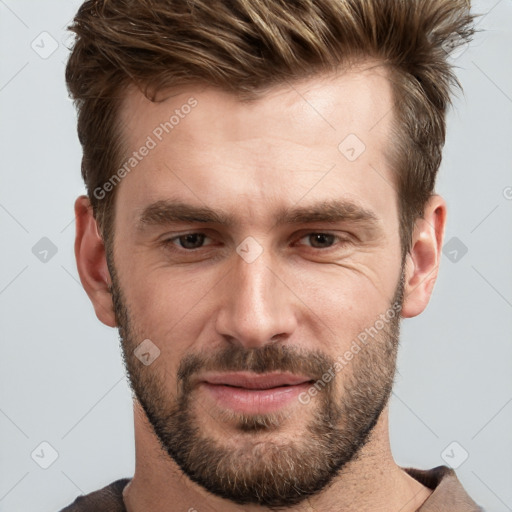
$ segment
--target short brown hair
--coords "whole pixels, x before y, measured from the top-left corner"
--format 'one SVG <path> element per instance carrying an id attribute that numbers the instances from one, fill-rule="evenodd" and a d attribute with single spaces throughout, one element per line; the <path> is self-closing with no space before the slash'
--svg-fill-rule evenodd
<path id="1" fill-rule="evenodd" d="M 80 8 L 70 28 L 77 36 L 66 69 L 66 82 L 78 111 L 78 135 L 83 148 L 82 174 L 99 227 L 106 244 L 113 236 L 115 187 L 105 198 L 98 199 L 93 192 L 112 177 L 122 162 L 123 145 L 119 120 L 119 109 L 128 86 L 135 85 L 152 101 L 159 90 L 196 83 L 214 86 L 243 98 L 254 97 L 273 86 L 331 71 L 365 58 L 376 59 L 388 67 L 393 85 L 395 109 L 391 162 L 397 178 L 402 256 L 409 252 L 414 224 L 433 192 L 445 137 L 445 116 L 452 85 L 460 86 L 448 61 L 447 49 L 468 42 L 475 30 L 468 0 L 86 0 Z"/>

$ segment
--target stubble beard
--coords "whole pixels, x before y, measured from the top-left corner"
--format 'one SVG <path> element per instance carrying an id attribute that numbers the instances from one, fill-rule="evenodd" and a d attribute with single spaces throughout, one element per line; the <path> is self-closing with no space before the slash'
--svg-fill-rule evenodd
<path id="1" fill-rule="evenodd" d="M 400 321 L 398 313 L 354 356 L 349 367 L 344 368 L 329 382 L 323 381 L 323 388 L 307 405 L 293 406 L 289 416 L 280 412 L 272 414 L 245 414 L 228 411 L 221 412 L 200 407 L 194 398 L 198 389 L 190 386 L 191 377 L 206 370 L 225 371 L 251 371 L 257 373 L 280 371 L 308 375 L 318 383 L 326 371 L 335 367 L 335 359 L 317 351 L 300 351 L 293 347 L 276 343 L 253 349 L 233 345 L 210 355 L 189 354 L 180 361 L 177 377 L 144 366 L 134 355 L 134 349 L 144 338 L 130 314 L 114 269 L 110 263 L 113 299 L 124 361 L 132 390 L 145 413 L 162 448 L 189 478 L 213 494 L 238 504 L 257 504 L 272 509 L 284 509 L 302 502 L 327 487 L 346 464 L 355 460 L 367 441 L 390 397 L 395 373 Z M 403 270 L 390 308 L 403 302 Z M 308 417 L 300 435 L 287 435 L 286 430 Z M 200 417 L 208 414 L 207 421 L 218 427 L 215 435 L 210 435 Z M 177 378 L 175 396 L 169 396 L 169 378 Z"/>

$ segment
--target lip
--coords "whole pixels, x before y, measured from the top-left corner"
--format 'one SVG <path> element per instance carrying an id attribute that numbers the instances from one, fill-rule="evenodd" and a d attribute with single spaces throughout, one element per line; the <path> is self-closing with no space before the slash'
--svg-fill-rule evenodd
<path id="1" fill-rule="evenodd" d="M 217 406 L 224 409 L 228 408 L 236 412 L 251 414 L 263 414 L 277 411 L 294 402 L 298 402 L 298 396 L 312 385 L 312 381 L 309 377 L 293 375 L 288 373 L 256 374 L 247 372 L 212 374 L 203 376 L 200 382 L 200 388 L 204 389 L 215 402 Z"/>
<path id="2" fill-rule="evenodd" d="M 291 373 L 279 373 L 257 374 L 249 372 L 236 372 L 234 373 L 222 373 L 205 375 L 201 380 L 209 384 L 231 386 L 240 388 L 244 388 L 252 390 L 263 390 L 286 386 L 292 386 L 313 381 L 308 377 L 290 374 Z"/>

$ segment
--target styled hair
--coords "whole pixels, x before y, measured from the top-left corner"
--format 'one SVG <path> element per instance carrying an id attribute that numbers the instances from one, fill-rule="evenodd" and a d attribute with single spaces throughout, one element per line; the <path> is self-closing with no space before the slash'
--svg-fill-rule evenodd
<path id="1" fill-rule="evenodd" d="M 116 187 L 100 199 L 93 193 L 114 175 L 123 161 L 123 141 L 119 110 L 130 86 L 138 87 L 150 101 L 156 101 L 157 94 L 170 88 L 190 84 L 205 84 L 233 94 L 243 101 L 256 98 L 272 87 L 326 73 L 337 71 L 365 59 L 375 60 L 386 66 L 392 85 L 394 104 L 390 164 L 396 176 L 402 256 L 409 252 L 415 221 L 424 214 L 425 204 L 433 193 L 445 138 L 445 116 L 453 86 L 460 87 L 449 60 L 448 51 L 468 43 L 474 34 L 473 18 L 468 0 L 86 0 L 79 9 L 69 29 L 77 35 L 66 68 L 66 83 L 78 112 L 78 136 L 83 149 L 82 174 L 99 228 L 106 244 L 113 236 Z"/>

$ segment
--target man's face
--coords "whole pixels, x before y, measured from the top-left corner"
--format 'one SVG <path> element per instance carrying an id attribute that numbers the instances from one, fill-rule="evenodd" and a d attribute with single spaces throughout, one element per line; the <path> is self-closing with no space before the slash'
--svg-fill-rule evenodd
<path id="1" fill-rule="evenodd" d="M 160 103 L 151 103 L 133 90 L 126 99 L 122 113 L 125 140 L 131 151 L 137 151 L 151 138 L 155 144 L 118 185 L 113 258 L 110 262 L 114 301 L 130 382 L 163 448 L 190 478 L 216 495 L 238 502 L 282 506 L 299 502 L 323 488 L 363 447 L 389 397 L 395 369 L 402 276 L 397 203 L 394 175 L 386 158 L 392 116 L 392 92 L 381 68 L 348 72 L 333 79 L 319 78 L 279 88 L 254 103 L 242 104 L 230 95 L 208 88 L 191 88 Z M 151 360 L 159 347 L 160 355 L 146 366 L 133 351 L 147 339 L 143 359 Z M 178 108 L 179 121 L 167 133 L 161 127 Z M 183 108 L 191 97 L 198 101 L 193 108 Z"/>

